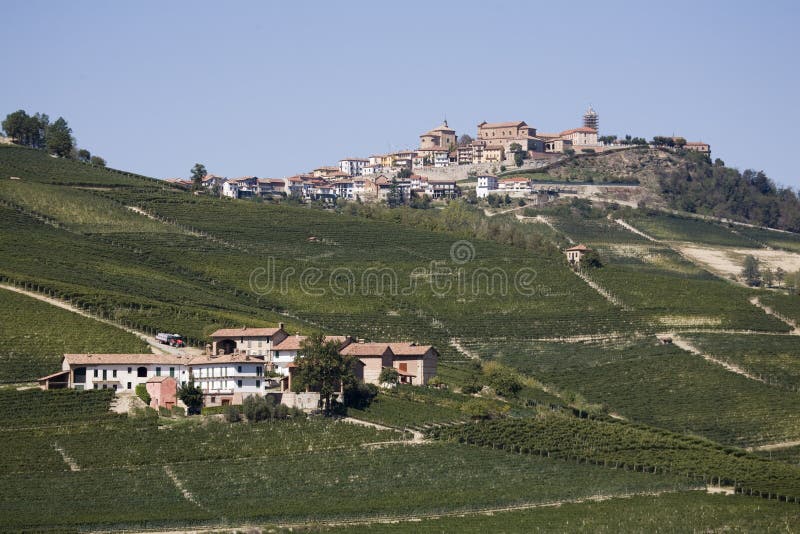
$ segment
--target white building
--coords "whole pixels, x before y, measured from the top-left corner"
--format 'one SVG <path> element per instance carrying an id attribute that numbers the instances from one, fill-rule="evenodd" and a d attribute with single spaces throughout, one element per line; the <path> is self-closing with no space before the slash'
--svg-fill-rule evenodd
<path id="1" fill-rule="evenodd" d="M 241 404 L 245 397 L 255 394 L 263 394 L 265 356 L 252 356 L 240 353 L 217 356 L 207 355 L 193 358 L 189 365 L 191 378 L 204 392 L 204 405 L 209 406 L 229 404 Z"/>
<path id="2" fill-rule="evenodd" d="M 278 328 L 246 328 L 220 329 L 211 334 L 213 355 L 242 354 L 266 357 L 270 355 L 273 345 L 278 343 L 289 335 L 284 330 L 284 324 L 280 323 Z"/>
<path id="3" fill-rule="evenodd" d="M 498 179 L 493 176 L 478 176 L 478 183 L 476 189 L 476 194 L 478 198 L 486 198 L 490 194 L 498 190 Z"/>
<path id="4" fill-rule="evenodd" d="M 149 354 L 64 354 L 61 373 L 67 373 L 67 386 L 76 389 L 112 389 L 116 391 L 135 390 L 136 386 L 145 383 L 150 378 L 157 376 L 173 376 L 179 384 L 189 381 L 189 357 Z"/>
<path id="5" fill-rule="evenodd" d="M 289 364 L 294 363 L 302 344 L 307 338 L 306 336 L 296 335 L 285 337 L 280 343 L 275 344 L 270 359 L 270 363 L 275 371 L 287 377 L 289 373 Z M 325 342 L 335 342 L 340 349 L 348 345 L 351 341 L 350 337 L 342 336 L 325 336 Z"/>
<path id="6" fill-rule="evenodd" d="M 433 161 L 435 167 L 439 168 L 448 167 L 450 164 L 449 155 L 447 151 L 435 151 Z"/>
<path id="7" fill-rule="evenodd" d="M 358 176 L 362 175 L 363 168 L 369 164 L 371 160 L 360 158 L 346 158 L 339 161 L 339 167 L 340 171 L 349 175 L 350 176 Z"/>

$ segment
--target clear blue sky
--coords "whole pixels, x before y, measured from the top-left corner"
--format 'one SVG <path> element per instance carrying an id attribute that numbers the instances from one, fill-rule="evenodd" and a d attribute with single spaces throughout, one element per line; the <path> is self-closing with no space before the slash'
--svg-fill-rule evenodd
<path id="1" fill-rule="evenodd" d="M 203 162 L 210 172 L 225 175 L 285 176 L 345 158 L 416 146 L 419 134 L 446 119 L 459 132 L 474 135 L 479 121 L 524 120 L 545 133 L 577 126 L 589 102 L 599 112 L 601 134 L 678 135 L 711 143 L 714 155 L 737 167 L 763 169 L 780 184 L 800 186 L 797 161 L 800 106 L 797 100 L 800 9 L 797 2 L 667 2 L 655 7 L 645 2 L 343 2 L 33 1 L 0 0 L 4 51 L 0 58 L 0 116 L 21 108 L 67 118 L 80 145 L 108 159 L 109 165 L 159 177 L 187 177 L 194 162 Z"/>

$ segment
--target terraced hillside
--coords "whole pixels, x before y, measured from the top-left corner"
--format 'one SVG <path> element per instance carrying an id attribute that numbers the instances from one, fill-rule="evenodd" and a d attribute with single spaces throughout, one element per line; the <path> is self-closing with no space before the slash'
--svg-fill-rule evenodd
<path id="1" fill-rule="evenodd" d="M 736 525 L 757 529 L 794 525 L 800 491 L 795 448 L 800 441 L 797 354 L 798 297 L 783 291 L 748 288 L 727 279 L 683 251 L 682 246 L 794 251 L 797 235 L 645 211 L 592 207 L 581 201 L 538 210 L 518 221 L 513 212 L 491 218 L 464 202 L 429 211 L 341 206 L 333 209 L 217 199 L 192 194 L 156 180 L 51 157 L 32 150 L 0 146 L 0 282 L 64 300 L 104 318 L 145 332 L 178 331 L 199 346 L 216 327 L 286 323 L 289 331 L 338 333 L 373 339 L 405 339 L 435 344 L 442 354 L 438 372 L 447 389 L 403 387 L 380 393 L 371 405 L 350 409 L 349 415 L 378 427 L 297 418 L 265 423 L 226 423 L 221 417 L 130 417 L 109 412 L 109 392 L 43 392 L 16 388 L 54 369 L 65 351 L 142 351 L 143 341 L 112 327 L 6 290 L 0 290 L 0 383 L 0 445 L 7 453 L 1 461 L 0 522 L 11 530 L 185 529 L 192 525 L 241 529 L 249 525 L 326 528 L 353 527 L 400 529 L 408 524 L 382 525 L 381 520 L 415 519 L 421 529 L 462 528 L 466 522 L 489 529 L 550 525 L 554 528 L 646 530 L 656 522 L 686 521 L 689 529 L 701 530 Z M 598 252 L 602 267 L 574 272 L 558 248 L 569 242 L 584 242 Z M 520 388 L 504 396 L 488 376 L 489 362 L 504 364 Z M 706 484 L 737 492 L 730 497 L 703 494 Z"/>

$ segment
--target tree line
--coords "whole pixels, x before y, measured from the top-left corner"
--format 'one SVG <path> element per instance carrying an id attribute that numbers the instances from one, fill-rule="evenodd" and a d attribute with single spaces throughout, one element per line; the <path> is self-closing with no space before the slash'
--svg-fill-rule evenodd
<path id="1" fill-rule="evenodd" d="M 7 115 L 0 125 L 5 133 L 14 143 L 28 147 L 47 151 L 56 156 L 73 159 L 100 166 L 106 166 L 105 160 L 97 155 L 92 155 L 89 150 L 77 147 L 76 141 L 66 120 L 60 116 L 51 123 L 48 115 L 39 112 L 29 115 L 23 110 L 18 110 Z"/>
<path id="2" fill-rule="evenodd" d="M 712 163 L 709 157 L 703 154 L 687 152 L 688 164 L 685 168 L 679 168 L 661 176 L 659 180 L 660 193 L 672 208 L 693 213 L 698 213 L 745 221 L 764 226 L 800 233 L 800 200 L 796 192 L 789 187 L 779 186 L 762 171 L 748 170 L 742 171 L 726 167 L 723 161 L 718 158 Z"/>

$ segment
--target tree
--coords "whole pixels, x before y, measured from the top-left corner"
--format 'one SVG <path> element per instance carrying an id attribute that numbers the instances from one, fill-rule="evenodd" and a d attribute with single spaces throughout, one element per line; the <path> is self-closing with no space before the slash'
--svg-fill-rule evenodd
<path id="1" fill-rule="evenodd" d="M 91 156 L 90 161 L 91 164 L 96 166 L 105 167 L 106 165 L 106 161 L 101 157 L 94 155 L 96 156 Z"/>
<path id="2" fill-rule="evenodd" d="M 388 207 L 393 208 L 397 207 L 403 204 L 403 197 L 402 192 L 399 186 L 396 178 L 393 178 L 391 183 L 390 190 L 388 194 L 386 199 Z"/>
<path id="3" fill-rule="evenodd" d="M 744 258 L 743 268 L 741 274 L 747 284 L 751 286 L 756 287 L 761 285 L 761 280 L 760 263 L 758 259 L 751 255 L 749 255 Z"/>
<path id="4" fill-rule="evenodd" d="M 474 140 L 472 137 L 467 134 L 463 134 L 459 137 L 458 144 L 460 146 L 466 146 L 472 143 Z"/>
<path id="5" fill-rule="evenodd" d="M 91 159 L 91 154 L 89 150 L 85 149 L 79 149 L 77 153 L 77 159 L 80 161 L 85 162 L 89 162 Z"/>
<path id="6" fill-rule="evenodd" d="M 774 273 L 774 277 L 776 281 L 779 286 L 784 284 L 783 283 L 786 275 L 786 273 L 781 267 L 777 267 Z"/>
<path id="7" fill-rule="evenodd" d="M 384 367 L 381 371 L 379 378 L 379 383 L 384 384 L 389 384 L 390 386 L 394 386 L 398 384 L 400 376 L 398 370 L 392 367 Z"/>
<path id="8" fill-rule="evenodd" d="M 138 384 L 135 388 L 135 393 L 145 404 L 149 406 L 151 399 L 149 394 L 146 389 L 146 384 Z"/>
<path id="9" fill-rule="evenodd" d="M 775 275 L 771 268 L 765 268 L 762 272 L 762 278 L 763 282 L 766 287 L 771 287 L 774 283 L 775 279 Z"/>
<path id="10" fill-rule="evenodd" d="M 514 160 L 515 164 L 518 168 L 522 166 L 524 161 L 524 156 L 522 152 L 515 152 L 514 155 Z"/>
<path id="11" fill-rule="evenodd" d="M 199 163 L 195 163 L 190 172 L 191 172 L 192 187 L 194 190 L 198 190 L 202 189 L 202 183 L 204 178 L 207 174 L 206 168 L 203 164 Z"/>
<path id="12" fill-rule="evenodd" d="M 404 167 L 399 170 L 397 174 L 397 178 L 403 180 L 408 179 L 412 176 L 412 172 L 410 168 L 406 167 Z"/>
<path id="13" fill-rule="evenodd" d="M 583 256 L 580 261 L 580 266 L 589 269 L 593 269 L 602 268 L 603 264 L 597 252 L 593 250 L 589 250 L 583 254 Z"/>
<path id="14" fill-rule="evenodd" d="M 46 139 L 47 151 L 60 157 L 69 157 L 73 149 L 74 141 L 72 137 L 72 131 L 63 117 L 59 117 L 54 123 L 47 128 Z"/>
<path id="15" fill-rule="evenodd" d="M 336 342 L 326 342 L 322 335 L 318 334 L 310 337 L 303 341 L 295 361 L 296 371 L 292 386 L 294 391 L 313 390 L 319 391 L 325 414 L 331 414 L 333 405 L 333 395 L 340 389 L 350 384 L 356 380 L 353 371 L 355 360 L 340 353 Z"/>
<path id="16" fill-rule="evenodd" d="M 11 138 L 17 143 L 24 144 L 24 139 L 29 118 L 30 118 L 24 110 L 19 110 L 12 113 L 8 114 L 2 124 L 2 128 L 7 136 Z"/>
<path id="17" fill-rule="evenodd" d="M 202 389 L 190 381 L 181 386 L 178 390 L 177 393 L 178 398 L 187 406 L 187 415 L 199 414 L 203 405 L 203 394 Z"/>

